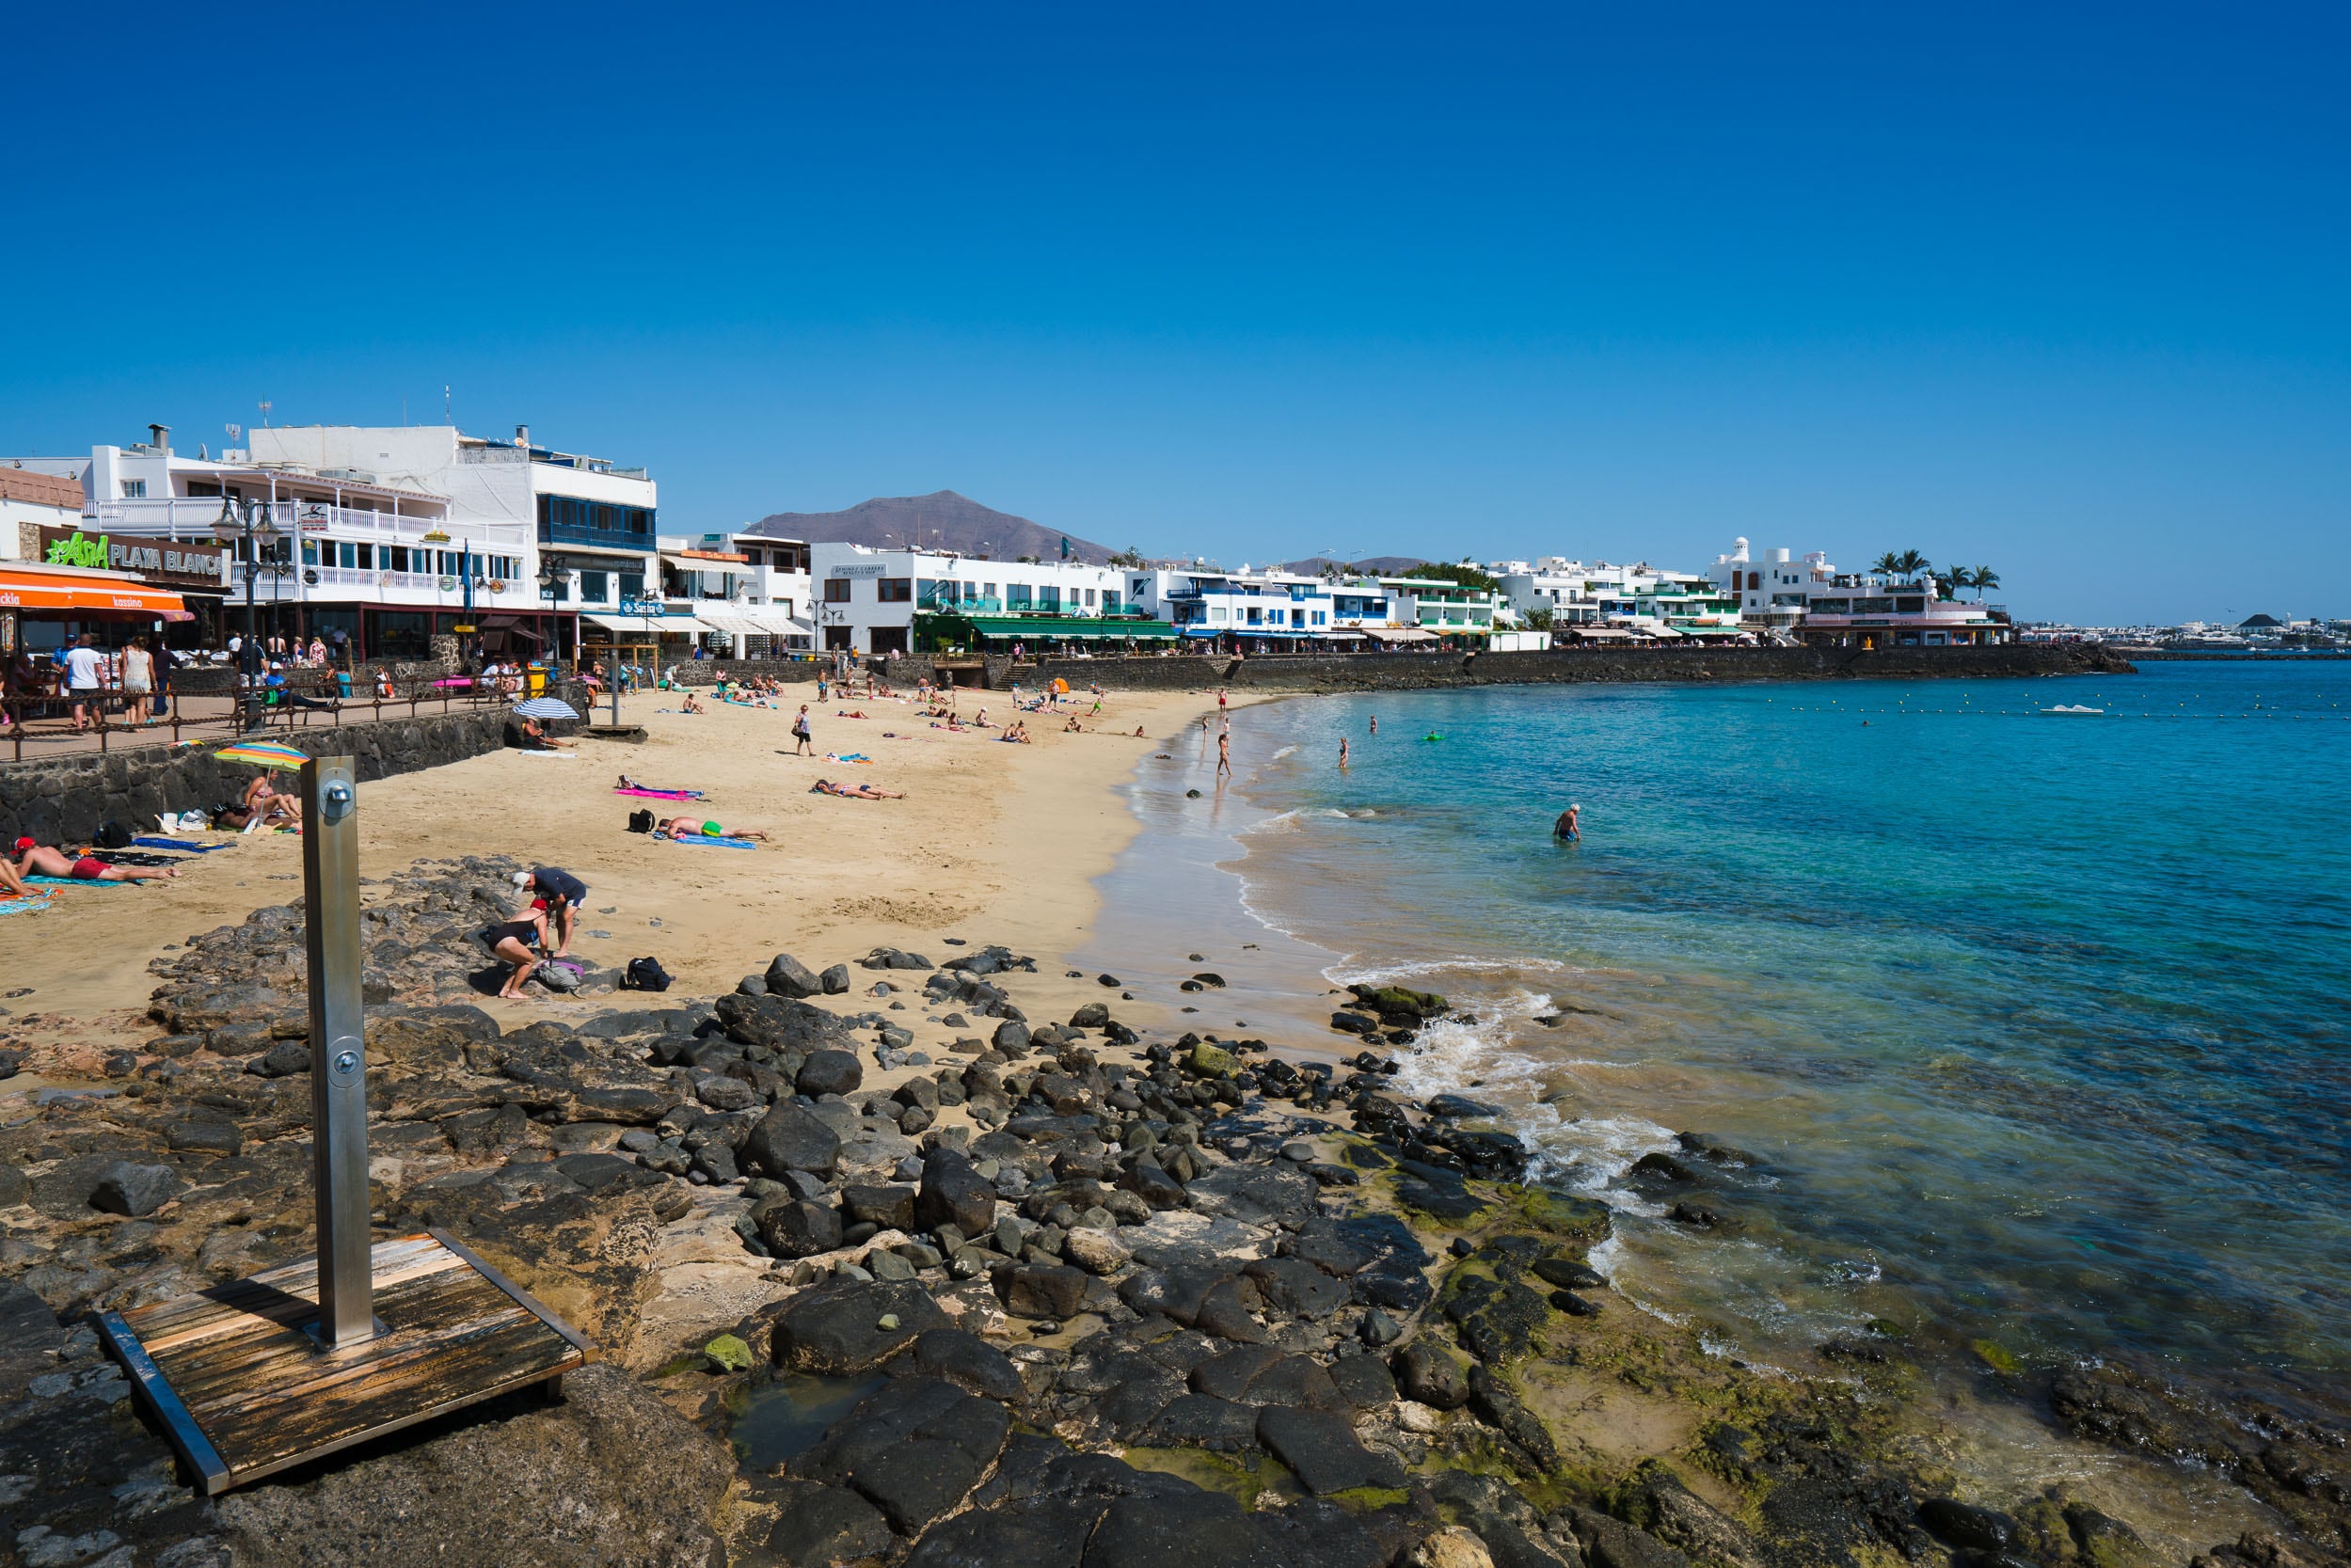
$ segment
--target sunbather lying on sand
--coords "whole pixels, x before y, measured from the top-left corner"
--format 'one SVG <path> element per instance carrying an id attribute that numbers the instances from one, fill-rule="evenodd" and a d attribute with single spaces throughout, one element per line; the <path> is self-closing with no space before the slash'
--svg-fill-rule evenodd
<path id="1" fill-rule="evenodd" d="M 675 839 L 691 837 L 723 837 L 767 842 L 769 835 L 762 832 L 723 828 L 717 824 L 687 816 L 679 816 L 661 821 L 655 830 L 656 836 L 664 836 Z"/>
<path id="2" fill-rule="evenodd" d="M 110 865 L 86 856 L 71 857 L 57 849 L 39 845 L 27 836 L 15 841 L 15 857 L 10 868 L 17 878 L 38 875 L 70 879 L 114 882 L 176 879 L 181 874 L 177 867 L 151 868 L 124 865 Z M 21 881 L 16 884 L 16 891 L 22 891 Z"/>
<path id="3" fill-rule="evenodd" d="M 812 787 L 811 792 L 849 799 L 881 800 L 905 798 L 903 793 L 879 789 L 872 785 L 861 784 L 853 787 L 820 779 Z"/>

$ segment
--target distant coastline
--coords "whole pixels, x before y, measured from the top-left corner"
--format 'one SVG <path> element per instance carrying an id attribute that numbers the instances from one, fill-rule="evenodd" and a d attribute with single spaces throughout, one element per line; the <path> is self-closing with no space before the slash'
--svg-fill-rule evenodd
<path id="1" fill-rule="evenodd" d="M 2213 661 L 2217 662 L 2339 660 L 2351 659 L 2351 649 L 2266 650 L 2224 650 L 2175 649 L 2115 645 L 2114 651 L 2135 661 Z"/>

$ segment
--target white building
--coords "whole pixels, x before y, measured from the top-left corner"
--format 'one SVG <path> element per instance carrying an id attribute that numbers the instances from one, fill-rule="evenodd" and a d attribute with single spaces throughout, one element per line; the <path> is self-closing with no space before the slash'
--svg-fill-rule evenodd
<path id="1" fill-rule="evenodd" d="M 1328 647 L 1431 645 L 1443 638 L 1482 639 L 1492 634 L 1497 605 L 1493 592 L 1439 579 L 1393 577 L 1316 577 L 1275 570 L 1237 571 L 1199 565 L 1128 571 L 1128 593 L 1137 609 L 1173 625 L 1187 643 L 1211 642 L 1237 651 L 1298 652 Z"/>
<path id="2" fill-rule="evenodd" d="M 1340 585 L 1323 578 L 1280 571 L 1231 571 L 1201 565 L 1193 567 L 1132 569 L 1125 574 L 1127 596 L 1138 611 L 1168 624 L 1187 644 L 1217 643 L 1246 651 L 1286 651 L 1330 642 L 1341 626 Z M 1363 584 L 1347 593 L 1347 637 L 1359 641 L 1362 623 L 1368 617 L 1380 626 L 1388 625 L 1389 599 L 1376 584 Z M 1367 592 L 1376 604 L 1366 604 Z"/>
<path id="3" fill-rule="evenodd" d="M 813 542 L 808 548 L 819 649 L 882 656 L 914 651 L 918 618 L 933 618 L 942 637 L 954 645 L 1045 647 L 1061 642 L 1095 643 L 1109 640 L 1164 641 L 1173 634 L 1164 624 L 1137 618 L 1126 596 L 1127 574 L 1119 568 L 1061 562 L 1019 562 L 906 548 L 881 549 L 839 542 Z M 743 531 L 734 536 L 739 548 L 755 548 L 764 536 Z"/>
<path id="4" fill-rule="evenodd" d="M 17 467 L 0 467 L 0 559 L 37 561 L 43 558 L 43 531 L 79 531 L 84 496 L 80 483 L 72 478 Z"/>
<path id="5" fill-rule="evenodd" d="M 1552 556 L 1534 562 L 1499 562 L 1486 567 L 1501 582 L 1501 595 L 1520 619 L 1533 610 L 1549 610 L 1553 627 L 1563 631 L 1616 632 L 1665 640 L 1686 635 L 1728 636 L 1740 629 L 1736 609 L 1717 583 L 1705 576 L 1656 568 L 1646 562 L 1616 563 Z"/>
<path id="6" fill-rule="evenodd" d="M 616 634 L 610 640 L 625 645 L 638 641 L 650 614 L 660 613 L 659 632 L 667 636 L 691 636 L 720 656 L 740 657 L 808 651 L 813 645 L 808 546 L 803 542 L 738 531 L 660 538 L 659 604 L 648 602 L 618 616 L 592 615 L 585 618 Z"/>
<path id="7" fill-rule="evenodd" d="M 1490 562 L 1485 569 L 1501 582 L 1500 598 L 1521 619 L 1533 610 L 1549 611 L 1554 626 L 1563 629 L 1573 626 L 1596 624 L 1598 617 L 1595 577 L 1580 560 L 1549 555 L 1533 562 L 1515 561 Z"/>
<path id="8" fill-rule="evenodd" d="M 144 444 L 95 447 L 87 458 L 27 458 L 24 466 L 71 478 L 83 491 L 80 531 L 110 553 L 145 548 L 173 557 L 177 567 L 136 566 L 148 579 L 179 590 L 195 616 L 188 636 L 215 642 L 244 626 L 249 596 L 258 635 L 310 638 L 341 627 L 362 656 L 423 657 L 434 635 L 499 607 L 530 610 L 527 537 L 521 529 L 453 522 L 447 497 L 351 469 L 320 470 L 255 461 L 246 450 L 187 458 L 171 450 L 167 426 L 154 425 Z M 224 528 L 249 517 L 256 536 L 236 539 L 234 561 L 220 546 Z"/>
<path id="9" fill-rule="evenodd" d="M 2015 641 L 2015 631 L 2003 608 L 1943 598 L 1931 576 L 1902 577 L 1877 573 L 1840 573 L 1818 550 L 1794 561 L 1788 548 L 1771 548 L 1759 560 L 1751 557 L 1748 539 L 1740 536 L 1715 564 L 1737 598 L 1743 624 L 1766 635 L 1792 636 L 1815 646 L 1852 647 L 1985 645 Z"/>
<path id="10" fill-rule="evenodd" d="M 488 652 L 501 640 L 516 644 L 509 652 L 568 652 L 579 647 L 581 614 L 613 614 L 648 597 L 648 584 L 658 585 L 658 487 L 643 469 L 534 444 L 528 426 L 517 426 L 512 442 L 468 436 L 452 425 L 278 427 L 247 432 L 255 463 L 321 475 L 344 474 L 445 497 L 451 534 L 515 549 L 519 567 L 477 620 Z"/>
<path id="11" fill-rule="evenodd" d="M 1374 579 L 1392 600 L 1391 624 L 1422 633 L 1423 638 L 1484 639 L 1492 633 L 1499 601 L 1495 591 L 1436 578 L 1390 577 Z"/>

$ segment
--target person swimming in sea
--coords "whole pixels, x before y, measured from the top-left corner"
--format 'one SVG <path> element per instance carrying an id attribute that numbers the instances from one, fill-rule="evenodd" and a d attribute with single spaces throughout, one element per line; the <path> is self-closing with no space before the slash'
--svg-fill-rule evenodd
<path id="1" fill-rule="evenodd" d="M 1579 819 L 1581 807 L 1579 803 L 1572 803 L 1557 818 L 1553 830 L 1555 838 L 1565 841 L 1581 843 L 1581 835 Z"/>

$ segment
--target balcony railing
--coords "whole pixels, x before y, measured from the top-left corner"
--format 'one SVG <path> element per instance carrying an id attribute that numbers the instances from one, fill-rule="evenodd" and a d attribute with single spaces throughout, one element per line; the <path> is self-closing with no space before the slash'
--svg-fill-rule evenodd
<path id="1" fill-rule="evenodd" d="M 452 520 L 442 517 L 283 499 L 253 505 L 256 522 L 265 519 L 285 534 L 383 537 L 413 542 L 435 531 L 447 534 L 453 546 L 468 545 L 495 553 L 519 553 L 528 537 L 522 525 Z M 222 515 L 223 503 L 220 498 L 196 497 L 120 499 L 98 502 L 86 510 L 84 528 L 141 537 L 210 540 Z"/>
<path id="2" fill-rule="evenodd" d="M 463 603 L 464 586 L 458 575 L 319 566 L 294 566 L 279 574 L 265 565 L 255 583 L 255 601 L 267 604 L 340 599 L 388 593 L 427 594 L 452 608 Z M 506 605 L 535 598 L 537 583 L 503 579 L 503 587 L 493 593 L 486 578 L 476 576 L 473 585 L 474 603 Z M 233 602 L 242 602 L 246 593 L 243 564 L 233 565 L 228 587 L 222 591 Z"/>

